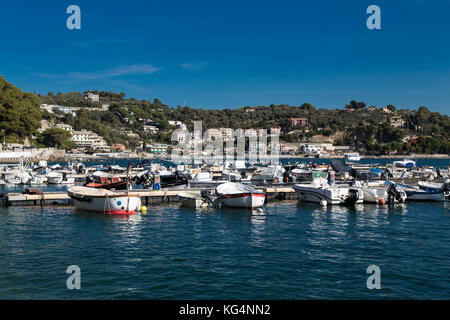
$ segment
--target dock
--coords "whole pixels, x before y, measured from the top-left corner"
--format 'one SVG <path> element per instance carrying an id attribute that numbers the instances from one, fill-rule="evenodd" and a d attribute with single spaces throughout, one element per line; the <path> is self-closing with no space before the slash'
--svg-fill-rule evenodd
<path id="1" fill-rule="evenodd" d="M 66 192 L 43 192 L 40 194 L 10 193 L 4 194 L 0 196 L 0 200 L 4 206 L 19 206 L 23 205 L 27 206 L 34 205 L 38 205 L 43 206 L 55 204 L 61 204 L 72 205 L 72 201 Z M 138 189 L 133 189 L 132 193 L 138 193 L 141 197 L 142 204 L 147 206 L 152 205 L 171 203 L 176 203 L 180 201 L 176 195 L 182 191 L 197 192 L 206 189 L 214 192 L 214 188 L 168 188 L 160 190 Z M 275 187 L 258 187 L 256 188 L 262 190 L 267 194 L 266 201 L 283 200 L 297 199 L 297 195 L 292 187 Z"/>

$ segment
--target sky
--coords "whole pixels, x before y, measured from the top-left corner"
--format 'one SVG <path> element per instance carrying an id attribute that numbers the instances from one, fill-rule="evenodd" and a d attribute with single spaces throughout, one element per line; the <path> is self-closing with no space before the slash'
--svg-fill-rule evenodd
<path id="1" fill-rule="evenodd" d="M 170 106 L 185 105 L 196 108 L 216 109 L 275 104 L 299 105 L 307 101 L 320 108 L 342 108 L 353 99 L 378 107 L 393 104 L 400 108 L 416 109 L 425 105 L 431 110 L 450 115 L 450 1 L 400 0 L 284 1 L 247 0 L 167 1 L 86 1 L 82 0 L 34 1 L 4 1 L 0 9 L 1 46 L 0 51 L 0 75 L 23 90 L 36 93 L 102 90 L 126 93 L 127 97 L 150 100 L 157 98 Z M 381 10 L 381 30 L 369 30 L 365 24 L 369 16 L 366 12 L 368 5 L 378 5 Z M 69 30 L 66 25 L 68 5 L 78 5 L 81 10 L 81 30 Z"/>

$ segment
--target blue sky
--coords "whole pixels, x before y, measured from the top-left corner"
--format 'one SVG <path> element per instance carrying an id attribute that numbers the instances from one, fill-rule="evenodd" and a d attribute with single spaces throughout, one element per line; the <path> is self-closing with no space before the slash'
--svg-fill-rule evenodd
<path id="1" fill-rule="evenodd" d="M 116 1 L 39 1 L 27 2 L 18 0 L 3 3 L 0 12 L 0 26 L 2 31 L 1 64 L 0 75 L 24 90 L 38 93 L 80 91 L 95 89 L 126 93 L 128 97 L 143 99 L 157 98 L 171 106 L 186 104 L 198 108 L 226 108 L 284 103 L 294 105 L 310 102 L 318 107 L 336 108 L 342 106 L 354 99 L 378 106 L 393 104 L 401 108 L 417 108 L 423 104 L 432 110 L 450 114 L 450 1 L 401 0 L 287 1 L 210 1 Z M 66 25 L 66 9 L 71 3 L 81 7 L 81 30 L 67 30 Z M 381 30 L 368 30 L 366 26 L 366 7 L 376 3 L 381 9 Z"/>

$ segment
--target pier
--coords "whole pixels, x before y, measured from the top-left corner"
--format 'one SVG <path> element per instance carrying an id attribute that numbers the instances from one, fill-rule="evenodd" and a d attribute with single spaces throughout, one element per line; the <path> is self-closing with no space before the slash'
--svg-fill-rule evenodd
<path id="1" fill-rule="evenodd" d="M 4 206 L 38 205 L 43 206 L 55 204 L 72 204 L 71 199 L 65 191 L 57 191 L 59 192 L 23 193 L 7 193 L 0 196 L 0 200 Z M 168 188 L 160 190 L 136 189 L 131 190 L 134 194 L 138 193 L 141 197 L 142 205 L 146 206 L 170 203 L 175 203 L 179 202 L 177 195 L 180 191 L 198 192 L 205 189 L 212 191 L 216 188 Z M 289 186 L 275 187 L 258 187 L 258 189 L 262 190 L 267 194 L 266 201 L 297 199 L 297 196 L 293 188 Z"/>

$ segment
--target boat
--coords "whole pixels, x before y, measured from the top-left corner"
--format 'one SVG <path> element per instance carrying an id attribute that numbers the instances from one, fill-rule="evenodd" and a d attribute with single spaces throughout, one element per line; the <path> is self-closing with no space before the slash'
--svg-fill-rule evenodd
<path id="1" fill-rule="evenodd" d="M 397 183 L 406 193 L 407 195 L 407 200 L 416 201 L 445 201 L 446 195 L 446 193 L 442 190 L 426 190 L 407 185 Z"/>
<path id="2" fill-rule="evenodd" d="M 282 165 L 268 165 L 270 166 L 260 168 L 254 172 L 251 178 L 252 182 L 256 181 L 261 182 L 270 182 L 277 183 L 282 181 L 283 174 L 285 170 Z"/>
<path id="3" fill-rule="evenodd" d="M 214 207 L 215 205 L 214 201 L 211 196 L 210 192 L 207 190 L 204 190 L 200 191 L 183 191 L 177 194 L 177 197 L 179 197 L 182 206 L 193 208 L 199 208 Z"/>
<path id="4" fill-rule="evenodd" d="M 388 181 L 382 183 L 380 181 L 376 182 L 368 182 L 364 183 L 361 187 L 364 197 L 364 202 L 369 203 L 389 203 L 398 202 L 403 203 L 407 200 L 407 195 L 405 191 L 394 182 Z"/>
<path id="5" fill-rule="evenodd" d="M 416 162 L 412 160 L 408 159 L 403 159 L 405 160 L 394 161 L 393 164 L 394 167 L 403 168 L 411 168 L 415 166 L 416 166 Z"/>
<path id="6" fill-rule="evenodd" d="M 224 206 L 228 207 L 237 208 L 245 208 L 252 209 L 259 208 L 263 206 L 266 198 L 266 194 L 263 191 L 254 189 L 253 187 L 240 183 L 232 182 L 228 182 L 220 185 L 216 187 L 216 194 L 219 198 Z"/>
<path id="7" fill-rule="evenodd" d="M 340 186 L 334 183 L 330 185 L 326 179 L 318 178 L 310 183 L 294 185 L 293 189 L 297 192 L 300 200 L 310 202 L 333 205 L 337 204 L 344 205 L 353 205 L 357 203 L 363 203 L 364 195 L 361 188 L 349 186 Z"/>
<path id="8" fill-rule="evenodd" d="M 125 190 L 130 187 L 131 187 L 131 183 L 111 174 L 104 172 L 100 171 L 96 171 L 89 177 L 87 177 L 85 186 L 93 188 L 99 188 L 111 190 L 111 189 L 120 190 Z"/>
<path id="9" fill-rule="evenodd" d="M 75 182 L 75 178 L 69 175 L 73 172 L 61 171 L 52 171 L 47 174 L 47 182 L 50 184 L 74 184 Z"/>
<path id="10" fill-rule="evenodd" d="M 77 208 L 78 209 L 86 211 L 108 214 L 128 215 L 135 214 L 141 209 L 141 201 L 139 193 L 132 193 L 121 191 L 114 191 L 103 189 L 98 189 L 81 186 L 75 186 L 68 189 L 67 193 L 74 203 Z"/>
<path id="11" fill-rule="evenodd" d="M 344 156 L 346 162 L 357 162 L 361 160 L 361 157 L 359 153 L 357 152 L 348 152 L 350 153 L 345 153 Z"/>

